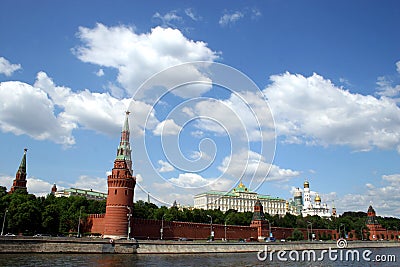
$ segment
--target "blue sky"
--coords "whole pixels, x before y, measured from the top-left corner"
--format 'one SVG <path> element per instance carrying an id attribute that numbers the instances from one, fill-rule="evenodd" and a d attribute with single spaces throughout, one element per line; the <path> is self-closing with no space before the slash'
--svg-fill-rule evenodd
<path id="1" fill-rule="evenodd" d="M 243 3 L 228 1 L 177 1 L 173 2 L 155 1 L 144 3 L 123 1 L 2 1 L 0 5 L 4 11 L 0 19 L 0 183 L 9 189 L 22 156 L 24 147 L 28 147 L 28 190 L 38 195 L 46 194 L 55 182 L 59 188 L 78 187 L 106 191 L 106 174 L 111 170 L 126 109 L 131 109 L 131 133 L 134 167 L 139 183 L 135 199 L 147 199 L 146 192 L 163 202 L 172 203 L 175 199 L 182 204 L 192 205 L 192 194 L 211 189 L 228 190 L 237 183 L 246 165 L 254 172 L 247 185 L 261 194 L 268 194 L 286 199 L 308 178 L 312 192 L 318 192 L 329 207 L 334 203 L 340 213 L 349 210 L 366 210 L 369 204 L 373 204 L 379 215 L 400 217 L 400 169 L 399 164 L 400 142 L 400 38 L 398 31 L 400 8 L 399 1 L 247 1 Z M 230 91 L 217 86 L 191 87 L 169 92 L 155 103 L 151 93 L 139 85 L 165 68 L 170 79 L 160 78 L 160 90 L 181 81 L 184 72 L 171 66 L 192 61 L 207 61 L 232 67 L 242 73 L 233 73 L 245 80 Z M 263 100 L 248 97 L 250 111 L 237 103 L 234 92 L 251 88 L 246 76 L 254 83 L 267 99 L 275 123 L 276 139 L 269 136 L 271 118 Z M 263 140 L 252 139 L 255 127 L 246 117 L 254 111 L 261 124 L 261 132 L 266 133 Z M 184 77 L 214 82 L 219 78 L 195 71 Z M 181 149 L 184 161 L 193 163 L 180 168 L 177 148 Z M 247 142 L 243 142 L 241 133 L 248 134 Z M 232 76 L 222 77 L 228 83 Z M 253 171 L 255 161 L 259 168 Z"/>

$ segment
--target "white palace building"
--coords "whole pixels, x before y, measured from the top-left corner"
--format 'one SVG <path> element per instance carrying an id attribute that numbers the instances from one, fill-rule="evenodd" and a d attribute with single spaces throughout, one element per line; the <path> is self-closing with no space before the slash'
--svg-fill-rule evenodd
<path id="1" fill-rule="evenodd" d="M 278 214 L 276 215 L 284 216 L 287 212 L 291 213 L 289 206 L 289 202 L 278 197 L 272 197 L 268 195 L 261 195 L 255 192 L 250 191 L 241 181 L 238 186 L 229 192 L 215 191 L 210 191 L 198 194 L 194 196 L 194 208 L 209 210 L 218 209 L 225 212 L 231 209 L 236 210 L 239 212 L 253 212 L 256 201 L 259 199 L 264 208 L 264 212 L 273 215 Z"/>

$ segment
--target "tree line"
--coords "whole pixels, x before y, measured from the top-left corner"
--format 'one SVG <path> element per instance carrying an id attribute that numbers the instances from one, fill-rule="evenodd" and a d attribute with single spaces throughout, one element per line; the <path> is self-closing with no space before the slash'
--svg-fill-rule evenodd
<path id="1" fill-rule="evenodd" d="M 25 235 L 44 234 L 49 234 L 53 235 L 73 233 L 77 232 L 79 217 L 83 223 L 89 214 L 101 214 L 106 212 L 106 201 L 89 200 L 82 196 L 56 197 L 50 194 L 45 197 L 40 197 L 18 190 L 12 194 L 8 194 L 5 187 L 0 186 L 0 223 L 4 222 L 4 233 L 20 233 Z M 140 200 L 134 203 L 133 216 L 137 218 L 172 221 L 180 221 L 202 223 L 210 223 L 212 218 L 213 224 L 242 225 L 250 225 L 253 212 L 238 212 L 234 209 L 223 212 L 217 209 L 213 210 L 194 209 L 160 206 Z M 340 234 L 344 235 L 344 228 L 348 232 L 354 229 L 357 238 L 362 239 L 361 232 L 366 229 L 365 222 L 368 215 L 364 212 L 346 212 L 337 218 L 333 217 L 328 219 L 317 216 L 309 216 L 305 217 L 288 214 L 284 216 L 265 214 L 265 217 L 273 227 L 300 228 L 306 229 L 311 223 L 313 229 L 328 229 L 337 230 L 341 229 Z M 377 216 L 378 221 L 386 229 L 400 229 L 400 219 Z M 293 239 L 301 238 L 299 231 L 293 231 Z"/>

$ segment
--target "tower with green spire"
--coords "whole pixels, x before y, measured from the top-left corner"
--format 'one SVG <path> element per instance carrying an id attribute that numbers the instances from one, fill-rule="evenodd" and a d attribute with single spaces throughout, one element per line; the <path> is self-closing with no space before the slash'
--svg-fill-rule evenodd
<path id="1" fill-rule="evenodd" d="M 131 151 L 129 139 L 130 135 L 128 116 L 130 112 L 127 111 L 123 127 L 122 129 L 120 142 L 117 150 L 117 154 L 114 163 L 114 167 L 111 173 L 107 178 L 108 190 L 106 206 L 106 213 L 104 219 L 104 228 L 103 237 L 115 239 L 130 238 L 131 228 L 131 221 L 127 219 L 132 215 L 133 207 L 134 190 L 136 182 L 136 177 L 134 177 L 132 168 Z"/>
<path id="2" fill-rule="evenodd" d="M 26 177 L 27 174 L 26 169 L 26 154 L 27 150 L 25 147 L 24 152 L 19 168 L 16 174 L 16 177 L 13 182 L 13 186 L 11 188 L 10 193 L 14 193 L 17 189 L 27 192 L 27 189 L 26 184 L 27 184 Z"/>

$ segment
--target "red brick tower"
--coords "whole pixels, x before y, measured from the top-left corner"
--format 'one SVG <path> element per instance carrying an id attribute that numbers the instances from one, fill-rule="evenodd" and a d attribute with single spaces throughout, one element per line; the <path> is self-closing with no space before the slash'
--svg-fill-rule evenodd
<path id="1" fill-rule="evenodd" d="M 259 240 L 263 240 L 267 235 L 268 237 L 267 228 L 269 231 L 267 222 L 265 219 L 265 215 L 263 211 L 263 207 L 260 201 L 261 200 L 257 200 L 254 207 L 254 211 L 252 219 L 250 226 L 253 227 L 257 227 L 258 231 L 258 238 Z"/>
<path id="2" fill-rule="evenodd" d="M 26 183 L 27 185 L 26 177 L 27 173 L 26 172 L 26 154 L 27 150 L 25 147 L 24 152 L 24 154 L 21 161 L 19 168 L 16 174 L 16 177 L 13 182 L 13 186 L 11 188 L 10 193 L 12 193 L 16 191 L 18 189 L 22 190 L 26 192 L 27 190 Z"/>
<path id="3" fill-rule="evenodd" d="M 372 206 L 371 204 L 368 209 L 367 214 L 366 225 L 368 229 L 370 234 L 369 236 L 369 240 L 375 240 L 384 239 L 383 236 L 385 236 L 386 232 L 386 229 L 382 227 L 382 225 L 378 222 L 375 211 Z"/>
<path id="4" fill-rule="evenodd" d="M 130 135 L 128 118 L 129 112 L 127 110 L 125 120 L 121 134 L 121 140 L 117 150 L 117 154 L 112 171 L 111 175 L 109 175 L 107 180 L 108 186 L 108 193 L 106 205 L 106 212 L 104 220 L 104 232 L 103 237 L 116 239 L 127 238 L 128 234 L 128 229 L 130 235 L 130 226 L 127 225 L 130 224 L 130 218 L 133 207 L 134 188 L 136 183 L 136 177 L 133 176 L 130 145 L 129 138 Z"/>

